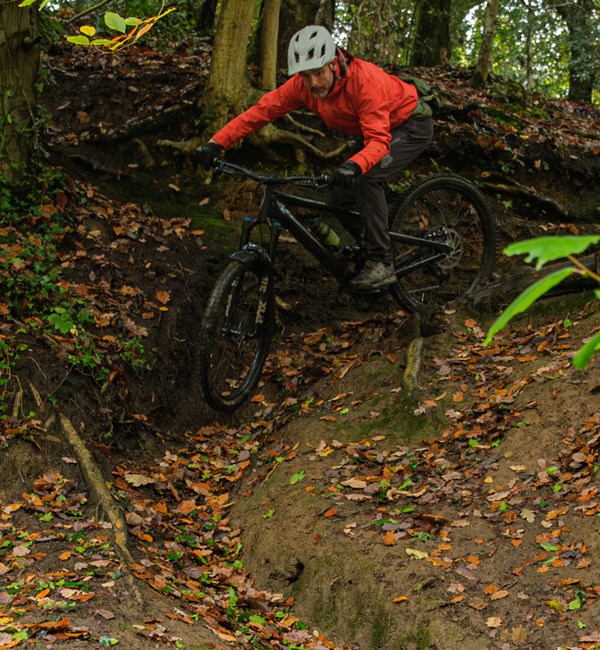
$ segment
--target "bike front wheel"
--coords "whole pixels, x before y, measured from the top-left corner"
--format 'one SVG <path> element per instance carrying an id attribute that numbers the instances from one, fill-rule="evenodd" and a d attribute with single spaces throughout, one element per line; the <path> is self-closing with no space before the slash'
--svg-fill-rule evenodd
<path id="1" fill-rule="evenodd" d="M 461 297 L 469 296 L 483 281 L 489 278 L 494 268 L 497 255 L 497 238 L 495 221 L 483 197 L 477 188 L 467 180 L 455 175 L 443 174 L 430 177 L 414 184 L 401 197 L 391 213 L 390 223 L 395 266 L 399 274 L 397 282 L 390 287 L 391 294 L 399 304 L 411 311 L 436 311 Z M 445 252 L 441 255 L 427 245 L 428 241 L 445 244 Z M 408 242 L 396 237 L 395 233 L 411 236 L 419 239 Z M 403 276 L 401 268 L 413 268 Z"/>
<path id="2" fill-rule="evenodd" d="M 274 296 L 270 269 L 257 261 L 232 261 L 219 277 L 209 299 L 202 324 L 199 351 L 199 378 L 207 403 L 216 410 L 231 412 L 240 406 L 251 394 L 258 382 L 270 347 L 274 329 Z"/>

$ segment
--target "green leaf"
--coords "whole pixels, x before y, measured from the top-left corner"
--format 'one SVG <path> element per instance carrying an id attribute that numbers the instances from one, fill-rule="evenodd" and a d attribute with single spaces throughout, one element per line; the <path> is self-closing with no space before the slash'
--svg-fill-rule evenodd
<path id="1" fill-rule="evenodd" d="M 110 637 L 106 635 L 103 635 L 99 637 L 99 642 L 101 646 L 106 647 L 110 647 L 115 645 L 119 643 L 119 640 L 115 638 Z"/>
<path id="2" fill-rule="evenodd" d="M 594 353 L 600 349 L 600 330 L 578 351 L 572 361 L 573 365 L 580 369 L 585 369 L 589 363 Z"/>
<path id="3" fill-rule="evenodd" d="M 569 602 L 568 605 L 568 610 L 574 610 L 581 609 L 582 605 L 582 602 L 578 599 L 580 598 L 575 598 L 575 599 Z"/>
<path id="4" fill-rule="evenodd" d="M 541 543 L 540 546 L 546 551 L 557 551 L 558 549 L 559 548 L 555 545 L 553 545 L 545 543 Z"/>
<path id="5" fill-rule="evenodd" d="M 275 513 L 275 509 L 269 509 L 264 515 L 263 513 L 263 518 L 267 519 L 272 517 Z"/>
<path id="6" fill-rule="evenodd" d="M 29 6 L 35 2 L 37 1 L 35 0 L 24 0 L 17 6 L 22 7 L 24 7 Z"/>
<path id="7" fill-rule="evenodd" d="M 105 24 L 111 29 L 118 32 L 125 33 L 127 28 L 126 21 L 119 15 L 113 12 L 107 12 L 104 17 Z"/>
<path id="8" fill-rule="evenodd" d="M 552 236 L 535 238 L 513 243 L 506 247 L 503 252 L 509 256 L 523 254 L 527 255 L 525 261 L 529 263 L 537 258 L 536 269 L 539 270 L 547 262 L 579 254 L 586 250 L 589 246 L 600 241 L 600 236 L 589 235 L 591 236 Z"/>
<path id="9" fill-rule="evenodd" d="M 513 317 L 529 308 L 535 301 L 549 290 L 576 271 L 575 267 L 568 267 L 553 272 L 537 281 L 518 296 L 513 301 L 502 313 L 491 326 L 483 343 L 484 346 L 488 345 L 492 340 L 495 334 L 506 326 Z"/>
<path id="10" fill-rule="evenodd" d="M 91 45 L 89 40 L 86 36 L 82 35 L 79 35 L 75 36 L 71 36 L 67 37 L 67 41 L 75 44 L 87 46 Z"/>
<path id="11" fill-rule="evenodd" d="M 87 36 L 94 36 L 96 33 L 96 28 L 90 25 L 85 25 L 80 27 L 80 31 Z"/>
<path id="12" fill-rule="evenodd" d="M 302 471 L 293 474 L 290 480 L 290 484 L 293 485 L 301 481 L 305 478 L 306 474 L 304 470 L 300 470 Z"/>

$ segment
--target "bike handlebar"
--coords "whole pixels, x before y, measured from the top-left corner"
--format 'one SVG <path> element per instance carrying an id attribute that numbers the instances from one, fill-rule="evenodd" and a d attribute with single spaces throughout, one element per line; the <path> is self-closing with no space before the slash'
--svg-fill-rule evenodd
<path id="1" fill-rule="evenodd" d="M 291 184 L 319 189 L 323 189 L 330 186 L 330 175 L 325 174 L 313 176 L 280 176 L 268 174 L 260 174 L 242 166 L 227 161 L 216 156 L 211 163 L 211 168 L 215 171 L 233 175 L 239 175 L 244 176 L 265 185 L 278 185 Z"/>

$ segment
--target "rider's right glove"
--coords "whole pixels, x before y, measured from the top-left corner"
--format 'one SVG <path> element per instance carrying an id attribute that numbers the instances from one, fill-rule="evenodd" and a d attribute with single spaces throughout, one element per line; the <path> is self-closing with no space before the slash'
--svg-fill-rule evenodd
<path id="1" fill-rule="evenodd" d="M 197 148 L 194 152 L 193 157 L 194 161 L 197 165 L 201 165 L 207 170 L 211 168 L 212 161 L 221 154 L 223 147 L 214 141 L 210 140 L 205 144 Z"/>
<path id="2" fill-rule="evenodd" d="M 347 161 L 332 172 L 329 183 L 331 188 L 336 187 L 352 187 L 355 178 L 361 174 L 361 169 L 358 164 L 352 161 Z"/>

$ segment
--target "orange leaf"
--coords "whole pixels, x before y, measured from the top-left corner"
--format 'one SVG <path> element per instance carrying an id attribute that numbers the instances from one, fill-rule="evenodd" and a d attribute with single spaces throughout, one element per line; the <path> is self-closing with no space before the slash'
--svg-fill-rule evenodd
<path id="1" fill-rule="evenodd" d="M 170 300 L 171 296 L 170 297 L 170 292 L 166 291 L 157 291 L 156 293 L 156 297 L 158 301 L 162 303 L 163 305 L 167 304 Z"/>
<path id="2" fill-rule="evenodd" d="M 394 603 L 398 603 L 407 601 L 409 599 L 405 596 L 398 596 L 391 601 Z"/>
<path id="3" fill-rule="evenodd" d="M 188 514 L 192 512 L 197 508 L 196 503 L 192 500 L 186 500 L 177 505 L 176 509 L 183 514 Z"/>
<path id="4" fill-rule="evenodd" d="M 331 517 L 337 514 L 337 509 L 335 508 L 331 508 L 325 512 L 324 515 L 326 517 Z"/>
<path id="5" fill-rule="evenodd" d="M 387 531 L 384 536 L 384 544 L 388 546 L 392 546 L 396 544 L 396 536 L 394 532 L 392 531 Z"/>

